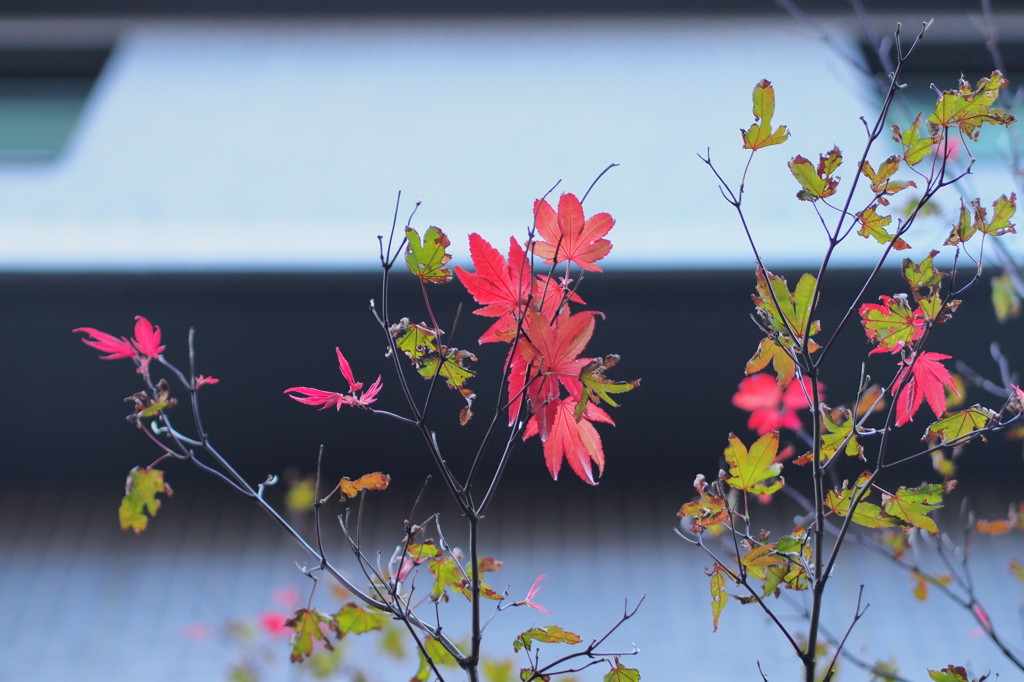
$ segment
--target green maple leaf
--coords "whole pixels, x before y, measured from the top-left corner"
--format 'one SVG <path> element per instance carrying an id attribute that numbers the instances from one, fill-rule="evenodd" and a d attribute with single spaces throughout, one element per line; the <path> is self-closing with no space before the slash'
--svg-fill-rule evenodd
<path id="1" fill-rule="evenodd" d="M 988 221 L 988 209 L 981 206 L 980 199 L 975 199 L 970 202 L 971 211 L 967 207 L 962 198 L 958 221 L 953 226 L 950 234 L 944 245 L 954 245 L 968 241 L 977 231 L 992 236 L 1000 236 L 1004 234 L 1016 232 L 1014 224 L 1010 222 L 1016 210 L 1016 194 L 1012 192 L 1009 198 L 1004 195 L 1000 196 L 993 204 L 993 218 Z"/>
<path id="2" fill-rule="evenodd" d="M 471 597 L 470 592 L 465 585 L 466 578 L 460 566 L 452 557 L 443 557 L 430 560 L 429 567 L 430 572 L 436 577 L 429 597 L 434 601 L 442 600 L 447 601 L 447 589 L 452 588 L 467 598 Z"/>
<path id="3" fill-rule="evenodd" d="M 384 613 L 372 612 L 354 603 L 349 603 L 331 616 L 330 628 L 335 632 L 338 640 L 350 633 L 357 635 L 376 630 L 381 630 L 388 618 Z"/>
<path id="4" fill-rule="evenodd" d="M 943 134 L 941 129 L 956 127 L 973 140 L 977 140 L 982 124 L 1008 125 L 1016 120 L 1014 116 L 992 106 L 998 98 L 999 91 L 1009 83 L 999 71 L 993 71 L 990 77 L 980 79 L 976 87 L 972 89 L 969 82 L 961 80 L 958 89 L 942 92 L 933 111 L 928 120 L 935 139 Z"/>
<path id="5" fill-rule="evenodd" d="M 497 660 L 484 659 L 483 666 L 484 677 L 491 682 L 512 682 L 514 679 L 512 672 L 514 663 L 510 660 Z"/>
<path id="6" fill-rule="evenodd" d="M 327 650 L 333 650 L 333 646 L 322 630 L 321 625 L 330 627 L 331 619 L 315 609 L 298 609 L 292 618 L 285 622 L 285 626 L 293 629 L 291 658 L 291 662 L 300 662 L 312 654 L 315 642 L 320 641 Z"/>
<path id="7" fill-rule="evenodd" d="M 1019 316 L 1022 308 L 1021 299 L 1016 289 L 1013 279 L 1009 273 L 1004 273 L 991 279 L 992 292 L 991 297 L 994 310 L 998 321 L 1004 323 Z"/>
<path id="8" fill-rule="evenodd" d="M 862 223 L 857 235 L 867 238 L 873 238 L 880 244 L 893 244 L 893 249 L 898 251 L 911 248 L 909 244 L 901 238 L 896 237 L 885 229 L 892 221 L 892 216 L 882 216 L 877 213 L 877 204 L 873 204 L 857 215 L 857 219 Z"/>
<path id="9" fill-rule="evenodd" d="M 869 492 L 863 495 L 853 513 L 852 521 L 859 525 L 870 528 L 880 528 L 891 527 L 899 525 L 899 519 L 874 503 L 866 502 Z M 842 489 L 829 490 L 823 503 L 827 508 L 842 517 L 847 517 L 854 497 L 863 487 L 871 476 L 865 473 L 860 476 L 852 488 L 844 483 Z"/>
<path id="10" fill-rule="evenodd" d="M 778 336 L 774 337 L 767 337 L 761 340 L 754 355 L 747 363 L 745 367 L 745 374 L 750 375 L 762 370 L 771 362 L 773 370 L 776 374 L 779 387 L 784 389 L 795 378 L 796 364 L 791 354 L 791 350 L 777 342 Z"/>
<path id="11" fill-rule="evenodd" d="M 817 166 L 813 165 L 809 160 L 799 155 L 790 160 L 788 165 L 792 174 L 802 188 L 797 194 L 798 199 L 811 202 L 831 196 L 835 194 L 840 178 L 832 176 L 842 162 L 842 155 L 837 146 L 830 151 L 820 155 Z"/>
<path id="12" fill-rule="evenodd" d="M 807 546 L 807 538 L 806 531 L 803 527 L 798 526 L 793 533 L 782 537 L 775 545 L 773 550 L 776 554 L 783 555 L 800 554 Z"/>
<path id="13" fill-rule="evenodd" d="M 846 456 L 856 456 L 863 459 L 863 448 L 859 445 L 855 429 L 855 422 L 849 410 L 843 409 L 838 410 L 841 421 L 833 420 L 831 411 L 826 408 L 822 412 L 825 431 L 822 435 L 822 443 L 821 450 L 827 460 L 842 447 Z"/>
<path id="14" fill-rule="evenodd" d="M 783 486 L 785 480 L 780 477 L 770 483 L 766 482 L 779 476 L 782 465 L 774 462 L 779 442 L 778 431 L 771 431 L 760 437 L 749 449 L 733 434 L 729 434 L 729 445 L 724 452 L 726 460 L 730 466 L 729 475 L 725 482 L 732 487 L 759 495 L 771 495 Z"/>
<path id="15" fill-rule="evenodd" d="M 930 136 L 921 137 L 921 130 L 922 116 L 920 113 L 916 118 L 911 127 L 904 131 L 897 125 L 892 125 L 893 140 L 902 146 L 904 150 L 903 156 L 904 160 L 908 165 L 913 166 L 921 162 L 926 156 L 932 152 L 935 143 Z"/>
<path id="16" fill-rule="evenodd" d="M 555 625 L 536 627 L 520 633 L 513 642 L 514 651 L 518 653 L 522 649 L 531 650 L 533 642 L 550 643 L 579 644 L 582 640 L 578 635 Z"/>
<path id="17" fill-rule="evenodd" d="M 884 189 L 892 175 L 898 170 L 901 160 L 899 155 L 891 155 L 880 165 L 877 173 L 873 168 L 870 162 L 865 160 L 861 165 L 861 172 L 868 178 L 871 183 L 871 188 L 873 192 L 878 193 Z"/>
<path id="18" fill-rule="evenodd" d="M 428 636 L 423 642 L 423 649 L 418 650 L 419 656 L 419 666 L 417 671 L 412 679 L 417 682 L 427 682 L 430 678 L 433 672 L 424 653 L 436 664 L 454 666 L 459 664 L 452 654 L 437 640 L 433 636 Z"/>
<path id="19" fill-rule="evenodd" d="M 926 530 L 934 535 L 939 532 L 933 519 L 926 515 L 942 507 L 941 501 L 944 490 L 943 485 L 935 484 L 930 484 L 912 488 L 901 487 L 893 494 L 883 493 L 883 509 L 889 514 L 912 526 Z M 946 486 L 955 485 L 955 481 L 951 481 Z"/>
<path id="20" fill-rule="evenodd" d="M 443 267 L 452 259 L 445 249 L 450 245 L 450 240 L 439 228 L 432 226 L 425 231 L 422 242 L 418 233 L 412 228 L 406 228 L 406 236 L 408 243 L 406 253 L 406 262 L 410 272 L 425 282 L 440 284 L 448 283 L 453 277 L 452 269 Z"/>
<path id="21" fill-rule="evenodd" d="M 430 328 L 424 323 L 417 324 L 411 323 L 408 318 L 402 318 L 399 322 L 391 326 L 390 333 L 395 339 L 395 343 L 399 350 L 403 352 L 412 360 L 414 367 L 421 367 L 423 359 L 438 352 L 437 337 L 437 331 Z"/>
<path id="22" fill-rule="evenodd" d="M 748 130 L 741 130 L 744 143 L 742 148 L 754 150 L 773 145 L 781 144 L 788 138 L 790 134 L 785 126 L 781 125 L 773 131 L 772 124 L 775 108 L 775 92 L 769 81 L 761 80 L 755 87 L 753 91 L 753 113 L 755 121 Z"/>
<path id="23" fill-rule="evenodd" d="M 856 456 L 863 459 L 863 447 L 859 444 L 855 428 L 855 422 L 849 410 L 841 407 L 838 411 L 837 420 L 833 419 L 831 410 L 826 406 L 822 405 L 823 424 L 825 428 L 821 436 L 820 461 L 827 462 L 841 449 L 849 456 Z M 796 464 L 806 464 L 812 461 L 813 453 L 808 453 L 795 461 Z"/>
<path id="24" fill-rule="evenodd" d="M 977 230 L 977 225 L 971 220 L 971 212 L 961 197 L 961 206 L 957 223 L 955 223 L 949 236 L 943 244 L 950 245 L 965 242 L 970 239 Z"/>
<path id="25" fill-rule="evenodd" d="M 441 357 L 437 355 L 423 359 L 418 371 L 425 379 L 432 379 L 437 372 L 445 379 L 449 388 L 462 390 L 467 380 L 475 376 L 475 372 L 464 366 L 463 361 L 476 361 L 476 357 L 472 352 L 451 348 L 442 347 L 444 358 L 442 363 Z"/>
<path id="26" fill-rule="evenodd" d="M 984 675 L 976 680 L 971 681 L 965 668 L 960 666 L 950 665 L 938 671 L 928 670 L 930 678 L 936 682 L 982 682 L 990 676 L 988 674 Z"/>
<path id="27" fill-rule="evenodd" d="M 933 258 L 940 253 L 936 250 L 932 250 L 927 257 L 918 263 L 908 258 L 903 260 L 901 270 L 904 278 L 912 289 L 916 290 L 925 288 L 932 289 L 939 286 L 946 274 L 934 268 Z"/>
<path id="28" fill-rule="evenodd" d="M 752 298 L 764 325 L 777 335 L 774 342 L 779 345 L 802 348 L 805 342 L 809 351 L 814 353 L 818 348 L 817 344 L 805 336 L 811 308 L 816 296 L 816 280 L 813 275 L 806 273 L 799 279 L 792 293 L 789 292 L 787 281 L 783 278 L 759 267 L 756 276 L 755 294 Z M 820 323 L 816 321 L 810 325 L 810 336 L 820 331 Z"/>
<path id="29" fill-rule="evenodd" d="M 910 187 L 916 187 L 916 183 L 912 181 L 895 181 L 890 178 L 899 168 L 901 160 L 900 155 L 891 155 L 880 165 L 877 173 L 868 161 L 864 161 L 861 166 L 861 172 L 869 179 L 871 191 L 876 194 L 878 203 L 882 205 L 889 205 L 888 197 Z"/>
<path id="30" fill-rule="evenodd" d="M 780 586 L 795 590 L 803 590 L 808 588 L 809 584 L 805 570 L 799 560 L 808 561 L 811 555 L 811 549 L 807 541 L 806 530 L 798 525 L 791 535 L 782 536 L 772 549 L 772 553 L 780 559 L 779 563 L 768 567 L 764 581 L 762 597 L 776 593 Z"/>
<path id="31" fill-rule="evenodd" d="M 463 596 L 468 600 L 472 600 L 472 592 L 470 588 L 470 582 L 460 565 L 451 557 L 430 559 L 429 570 L 436 578 L 430 594 L 432 600 L 436 601 L 440 600 L 447 601 L 446 590 L 450 588 Z M 501 600 L 505 596 L 481 581 L 480 586 L 480 594 L 485 598 L 493 600 Z"/>
<path id="32" fill-rule="evenodd" d="M 770 543 L 754 547 L 744 554 L 740 559 L 740 563 L 746 570 L 749 575 L 759 580 L 766 580 L 768 576 L 768 569 L 785 563 L 785 559 L 779 556 L 774 553 L 774 543 Z"/>
<path id="33" fill-rule="evenodd" d="M 621 662 L 617 656 L 615 662 L 611 669 L 603 678 L 603 682 L 639 682 L 641 678 L 638 670 L 625 667 Z"/>
<path id="34" fill-rule="evenodd" d="M 119 519 L 122 530 L 132 529 L 136 533 L 140 533 L 148 527 L 148 514 L 154 517 L 161 505 L 160 500 L 156 499 L 156 494 L 163 493 L 169 496 L 174 493 L 164 480 L 164 472 L 156 469 L 135 467 L 129 473 L 126 483 L 126 493 L 119 507 Z"/>
<path id="35" fill-rule="evenodd" d="M 809 589 L 809 582 L 805 569 L 795 561 L 788 560 L 771 567 L 763 584 L 762 598 L 777 593 L 781 586 L 798 591 Z"/>
<path id="36" fill-rule="evenodd" d="M 614 407 L 620 406 L 609 394 L 614 394 L 628 392 L 639 386 L 641 380 L 637 379 L 631 381 L 617 382 L 608 379 L 604 376 L 604 372 L 618 363 L 620 356 L 613 354 L 589 362 L 582 368 L 579 377 L 583 387 L 582 396 L 577 405 L 574 416 L 578 422 L 581 418 L 589 401 L 598 404 L 603 401 Z"/>
<path id="37" fill-rule="evenodd" d="M 993 411 L 976 404 L 968 409 L 947 414 L 944 418 L 938 420 L 929 426 L 922 440 L 930 441 L 937 440 L 944 445 L 951 445 L 968 438 L 973 434 L 986 428 L 990 422 L 999 416 Z"/>
<path id="38" fill-rule="evenodd" d="M 993 215 L 991 220 L 983 224 L 979 229 L 987 234 L 994 236 L 1000 236 L 1004 234 L 1016 232 L 1014 224 L 1009 221 L 1015 213 L 1016 207 L 1016 195 L 1012 192 L 1008 199 L 1005 194 L 1000 196 L 993 204 Z"/>
<path id="39" fill-rule="evenodd" d="M 428 540 L 421 544 L 410 544 L 405 553 L 406 556 L 418 562 L 428 558 L 433 558 L 441 555 L 441 550 L 436 546 L 432 540 Z"/>
<path id="40" fill-rule="evenodd" d="M 706 573 L 710 578 L 711 603 L 713 619 L 713 631 L 717 631 L 720 617 L 728 599 L 728 594 L 726 590 L 725 571 L 720 565 L 716 564 L 711 573 Z"/>

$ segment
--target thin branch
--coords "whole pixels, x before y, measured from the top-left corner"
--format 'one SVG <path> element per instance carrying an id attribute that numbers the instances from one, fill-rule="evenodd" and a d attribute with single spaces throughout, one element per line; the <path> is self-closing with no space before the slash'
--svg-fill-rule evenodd
<path id="1" fill-rule="evenodd" d="M 580 200 L 581 205 L 589 195 L 591 191 L 605 174 L 613 168 L 620 166 L 616 163 L 610 163 L 605 169 L 601 171 L 598 175 L 592 182 L 583 196 Z"/>

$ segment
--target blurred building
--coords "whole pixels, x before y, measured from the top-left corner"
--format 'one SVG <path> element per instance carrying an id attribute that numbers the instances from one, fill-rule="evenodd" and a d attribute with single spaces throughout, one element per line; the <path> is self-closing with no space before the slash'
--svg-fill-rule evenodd
<path id="1" fill-rule="evenodd" d="M 217 634 L 229 617 L 256 619 L 279 586 L 309 587 L 292 562 L 307 561 L 267 520 L 190 470 L 168 468 L 177 491 L 141 538 L 119 534 L 115 513 L 126 471 L 155 458 L 146 440 L 121 420 L 124 397 L 139 389 L 130 367 L 101 362 L 69 332 L 84 325 L 127 336 L 136 314 L 162 325 L 168 356 L 185 365 L 187 329 L 196 327 L 198 370 L 222 379 L 204 399 L 206 425 L 224 453 L 254 482 L 292 467 L 308 474 L 323 443 L 327 479 L 384 468 L 403 492 L 414 491 L 433 465 L 409 451 L 407 433 L 348 414 L 320 413 L 285 399 L 283 388 L 336 381 L 333 347 L 342 346 L 361 379 L 389 371 L 368 301 L 380 298 L 378 236 L 390 230 L 400 192 L 399 225 L 421 200 L 413 226 L 438 225 L 450 235 L 458 263 L 467 263 L 466 235 L 477 231 L 496 244 L 526 232 L 534 199 L 553 188 L 582 195 L 606 166 L 617 163 L 592 190 L 586 206 L 615 215 L 614 250 L 580 293 L 605 315 L 590 346 L 597 353 L 621 353 L 620 376 L 644 378 L 603 433 L 609 458 L 605 482 L 587 491 L 566 470 L 558 483 L 548 480 L 537 442 L 522 446 L 493 519 L 495 544 L 515 595 L 543 572 L 557 619 L 568 627 L 615 621 L 623 597 L 649 601 L 615 646 L 638 642 L 643 679 L 669 679 L 684 661 L 693 679 L 752 675 L 754 657 L 724 656 L 735 642 L 766 639 L 760 615 L 731 606 L 727 633 L 711 639 L 704 558 L 670 532 L 696 472 L 713 475 L 728 432 L 743 430 L 747 415 L 729 403 L 760 335 L 749 319 L 754 260 L 734 211 L 722 197 L 704 155 L 736 189 L 746 161 L 738 130 L 751 124 L 751 87 L 765 77 L 777 87 L 776 123 L 790 127 L 792 140 L 755 158 L 744 192 L 751 230 L 768 267 L 791 276 L 817 269 L 825 238 L 784 163 L 842 147 L 850 177 L 880 102 L 873 76 L 886 67 L 872 57 L 901 21 L 904 46 L 934 17 L 890 120 L 907 123 L 963 74 L 974 82 L 994 68 L 979 18 L 948 2 L 867 3 L 867 25 L 838 2 L 808 4 L 814 15 L 796 19 L 769 2 L 460 2 L 433 3 L 303 0 L 169 2 L 10 0 L 0 5 L 0 306 L 5 448 L 0 517 L 0 609 L 12 616 L 0 623 L 0 679 L 220 679 L 239 651 Z M 892 571 L 871 601 L 904 605 L 855 632 L 857 650 L 882 660 L 896 654 L 907 671 L 971 661 L 984 670 L 1008 670 L 988 643 L 947 628 L 949 603 L 910 604 L 907 576 L 857 556 L 847 564 L 852 587 L 861 572 Z M 994 325 L 984 284 L 973 291 L 937 351 L 977 360 L 975 370 L 996 374 L 987 349 L 994 338 L 1021 368 L 1020 324 Z M 825 328 L 841 319 L 881 250 L 855 235 L 837 255 L 821 315 Z M 456 466 L 468 466 L 467 434 L 479 436 L 496 395 L 486 373 L 504 349 L 482 349 L 477 422 L 459 430 L 457 396 L 442 396 L 439 432 Z M 1004 164 L 1011 147 L 1001 131 L 985 132 L 964 190 L 987 202 L 1016 188 Z M 962 465 L 979 487 L 1021 480 L 1019 445 L 999 442 Z M 867 347 L 854 329 L 840 348 L 828 386 L 830 402 L 851 401 Z M 996 7 L 997 43 L 1012 84 L 1024 74 L 1024 12 Z M 904 616 L 940 628 L 916 650 L 892 649 L 890 634 Z M 942 239 L 958 202 L 952 192 L 923 226 L 917 258 Z M 396 276 L 392 311 L 422 317 L 418 287 Z M 796 668 L 770 639 L 756 655 L 781 677 Z M 438 293 L 436 313 L 450 321 L 464 295 Z M 857 597 L 851 586 L 830 614 L 840 628 Z M 404 497 L 374 510 L 398 523 L 409 503 Z M 474 340 L 487 325 L 465 314 L 459 334 Z M 899 291 L 898 274 L 885 271 L 876 293 Z M 1014 600 L 1002 600 L 997 616 L 1014 619 Z M 373 532 L 390 539 L 396 532 L 379 521 Z M 594 602 L 594 614 L 575 611 L 582 599 Z M 297 674 L 276 663 L 274 680 Z M 883 138 L 875 156 L 894 152 Z M 925 460 L 912 475 L 932 475 Z"/>

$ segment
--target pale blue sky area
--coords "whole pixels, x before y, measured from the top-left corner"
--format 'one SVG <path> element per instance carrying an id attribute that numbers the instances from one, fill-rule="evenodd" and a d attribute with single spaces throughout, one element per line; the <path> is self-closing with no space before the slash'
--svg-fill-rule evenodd
<path id="1" fill-rule="evenodd" d="M 696 156 L 709 148 L 726 179 L 737 180 L 747 157 L 741 149 L 739 129 L 752 123 L 750 93 L 755 82 L 768 77 L 777 87 L 776 123 L 788 124 L 794 134 L 788 144 L 760 153 L 748 178 L 746 198 L 752 227 L 766 261 L 780 265 L 816 264 L 825 240 L 811 206 L 793 199 L 797 186 L 784 165 L 796 153 L 811 158 L 839 143 L 852 166 L 865 137 L 859 115 L 873 116 L 870 89 L 829 48 L 784 19 L 735 20 L 684 17 L 632 19 L 329 20 L 320 22 L 141 22 L 127 24 L 62 157 L 51 163 L 0 165 L 0 267 L 8 270 L 295 269 L 373 268 L 377 257 L 377 235 L 389 228 L 397 191 L 408 201 L 400 212 L 405 219 L 414 200 L 424 201 L 414 226 L 438 225 L 450 234 L 456 254 L 466 253 L 465 236 L 475 231 L 502 245 L 530 223 L 532 201 L 561 179 L 560 190 L 582 193 L 609 162 L 622 164 L 603 179 L 586 203 L 588 211 L 609 211 L 617 220 L 608 267 L 745 267 L 753 261 L 735 214 L 719 195 L 714 178 Z M 838 263 L 872 263 L 882 247 L 853 236 Z M 922 242 L 941 241 L 942 222 Z M 1003 182 L 986 203 L 1013 187 Z"/>

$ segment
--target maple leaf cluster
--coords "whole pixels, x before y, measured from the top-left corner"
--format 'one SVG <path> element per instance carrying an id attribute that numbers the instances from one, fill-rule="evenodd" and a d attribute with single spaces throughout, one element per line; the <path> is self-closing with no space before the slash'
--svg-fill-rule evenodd
<path id="1" fill-rule="evenodd" d="M 612 245 L 605 237 L 615 223 L 608 213 L 598 213 L 586 219 L 580 200 L 568 192 L 559 198 L 557 211 L 544 199 L 534 202 L 537 239 L 523 247 L 512 237 L 507 258 L 477 233 L 469 236 L 474 272 L 457 266 L 454 273 L 481 307 L 473 313 L 497 319 L 480 339 L 480 343 L 510 342 L 508 389 L 509 424 L 525 421 L 524 438 L 540 435 L 549 472 L 556 479 L 564 460 L 583 481 L 595 484 L 594 464 L 600 477 L 605 461 L 601 439 L 592 422 L 615 423 L 597 403 L 617 404 L 609 394 L 629 391 L 640 382 L 615 382 L 605 378 L 604 371 L 618 362 L 618 356 L 610 355 L 603 358 L 580 357 L 594 332 L 598 311 L 571 312 L 569 306 L 584 303 L 568 286 L 571 263 L 586 271 L 601 271 L 596 262 L 608 254 Z M 558 282 L 548 274 L 535 273 L 532 255 L 552 267 L 564 262 L 567 276 Z"/>

